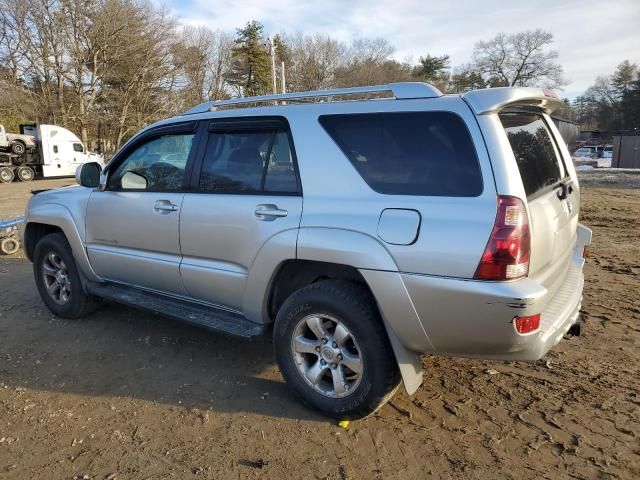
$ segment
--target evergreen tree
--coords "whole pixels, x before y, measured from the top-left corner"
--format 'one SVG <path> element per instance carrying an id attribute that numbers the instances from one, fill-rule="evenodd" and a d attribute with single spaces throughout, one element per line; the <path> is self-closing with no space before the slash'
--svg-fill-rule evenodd
<path id="1" fill-rule="evenodd" d="M 472 90 L 484 88 L 486 87 L 486 83 L 481 74 L 473 69 L 469 66 L 465 66 L 458 70 L 454 70 L 449 81 L 449 85 L 448 92 L 455 93 L 460 93 Z"/>
<path id="2" fill-rule="evenodd" d="M 246 96 L 264 95 L 271 92 L 271 70 L 269 54 L 263 32 L 263 25 L 254 20 L 250 22 L 242 29 L 238 29 L 233 52 L 233 58 L 228 80 L 230 84 L 236 86 Z"/>
<path id="3" fill-rule="evenodd" d="M 616 90 L 619 97 L 621 98 L 632 89 L 638 65 L 629 63 L 629 60 L 625 60 L 619 64 L 611 78 L 611 84 Z"/>
<path id="4" fill-rule="evenodd" d="M 449 55 L 435 56 L 428 54 L 424 57 L 419 57 L 419 64 L 416 68 L 416 74 L 428 82 L 435 82 L 440 80 L 444 77 L 449 75 L 447 71 L 450 65 L 450 59 Z"/>

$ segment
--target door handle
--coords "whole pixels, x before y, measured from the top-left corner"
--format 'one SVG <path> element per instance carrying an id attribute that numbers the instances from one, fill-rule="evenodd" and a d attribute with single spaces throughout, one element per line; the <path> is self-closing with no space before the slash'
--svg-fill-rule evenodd
<path id="1" fill-rule="evenodd" d="M 174 204 L 167 200 L 159 200 L 155 202 L 154 207 L 154 211 L 158 212 L 159 213 L 167 213 L 171 212 L 176 211 L 178 210 L 178 206 Z"/>
<path id="2" fill-rule="evenodd" d="M 255 212 L 255 216 L 260 220 L 267 221 L 272 221 L 278 218 L 282 218 L 287 216 L 288 214 L 287 210 L 279 209 L 276 205 L 272 204 L 262 204 L 256 206 Z"/>

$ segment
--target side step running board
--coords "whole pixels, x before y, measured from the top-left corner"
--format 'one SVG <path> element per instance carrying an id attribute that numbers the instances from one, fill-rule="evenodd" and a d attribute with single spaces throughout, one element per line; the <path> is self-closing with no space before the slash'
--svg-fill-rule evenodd
<path id="1" fill-rule="evenodd" d="M 87 284 L 87 289 L 90 294 L 118 303 L 129 305 L 136 308 L 153 312 L 215 331 L 247 339 L 252 339 L 262 335 L 265 331 L 265 326 L 251 321 L 241 315 L 214 307 L 210 307 L 145 291 L 112 283 L 99 283 L 91 282 Z"/>

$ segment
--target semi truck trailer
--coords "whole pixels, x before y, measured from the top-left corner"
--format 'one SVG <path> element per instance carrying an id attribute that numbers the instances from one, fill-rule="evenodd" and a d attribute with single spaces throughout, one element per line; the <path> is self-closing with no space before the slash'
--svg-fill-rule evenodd
<path id="1" fill-rule="evenodd" d="M 86 147 L 74 133 L 67 129 L 59 126 L 33 123 L 20 125 L 20 134 L 9 134 L 0 125 L 0 183 L 8 183 L 17 179 L 21 181 L 30 181 L 36 178 L 47 178 L 73 176 L 78 166 L 84 163 L 91 162 L 104 163 L 101 155 L 88 152 Z M 14 145 L 24 140 L 25 146 L 16 153 Z M 3 141 L 7 144 L 3 148 Z"/>

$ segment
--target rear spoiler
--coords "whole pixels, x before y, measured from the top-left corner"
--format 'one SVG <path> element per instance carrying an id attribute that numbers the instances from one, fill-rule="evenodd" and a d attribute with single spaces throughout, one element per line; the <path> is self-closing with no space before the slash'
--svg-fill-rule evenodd
<path id="1" fill-rule="evenodd" d="M 558 95 L 551 90 L 538 88 L 520 87 L 499 87 L 471 91 L 463 94 L 461 97 L 477 115 L 496 113 L 508 106 L 518 106 L 528 108 L 535 108 L 540 109 L 549 114 L 561 106 L 562 101 Z"/>

